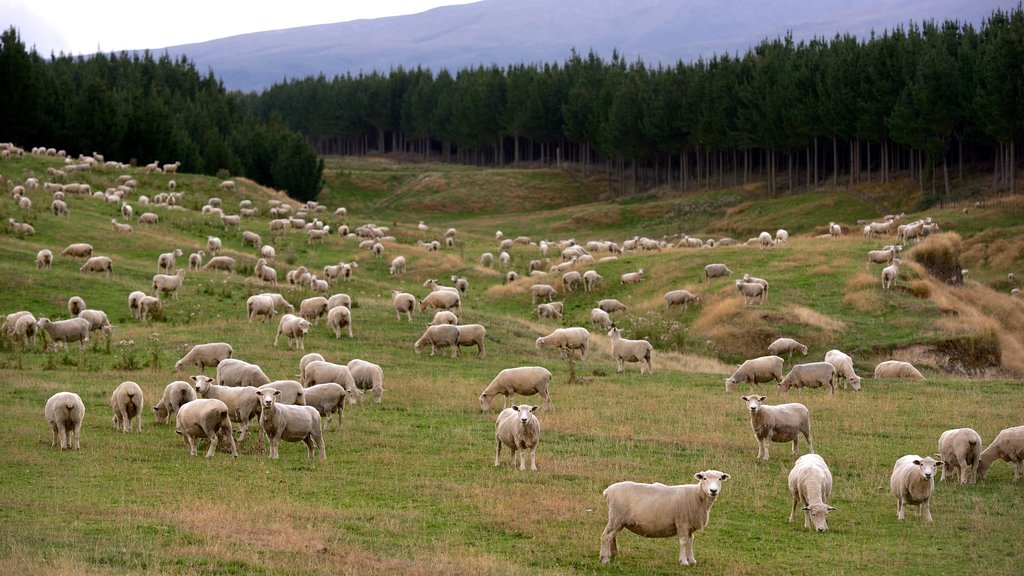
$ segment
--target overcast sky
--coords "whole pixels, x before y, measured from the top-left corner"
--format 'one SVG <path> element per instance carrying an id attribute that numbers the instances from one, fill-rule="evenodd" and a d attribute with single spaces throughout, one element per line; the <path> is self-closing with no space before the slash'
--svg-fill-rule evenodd
<path id="1" fill-rule="evenodd" d="M 476 0 L 178 0 L 171 2 L 128 0 L 0 0 L 0 25 L 5 30 L 12 25 L 19 30 L 22 41 L 29 47 L 35 46 L 41 55 L 48 57 L 50 53 L 85 54 L 147 48 L 153 49 L 206 41 L 245 33 L 312 25 L 417 13 L 439 6 L 471 3 Z"/>

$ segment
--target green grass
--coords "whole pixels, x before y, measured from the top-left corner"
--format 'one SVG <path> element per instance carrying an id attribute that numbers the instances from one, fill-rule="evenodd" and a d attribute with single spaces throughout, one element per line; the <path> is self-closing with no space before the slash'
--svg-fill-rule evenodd
<path id="1" fill-rule="evenodd" d="M 862 375 L 897 349 L 947 340 L 942 306 L 900 290 L 881 299 L 878 310 L 862 311 L 845 303 L 849 277 L 865 270 L 863 252 L 880 244 L 853 234 L 838 243 L 810 237 L 830 219 L 853 225 L 875 203 L 821 194 L 759 202 L 743 190 L 575 204 L 591 194 L 557 196 L 576 185 L 557 171 L 491 171 L 435 165 L 331 164 L 324 203 L 349 206 L 348 224 L 388 224 L 398 240 L 379 261 L 338 235 L 311 248 L 301 233 L 270 234 L 266 215 L 244 224 L 277 248 L 279 276 L 300 263 L 315 271 L 340 260 L 359 260 L 354 280 L 331 288 L 352 295 L 355 339 L 337 339 L 320 323 L 306 339 L 306 349 L 341 363 L 357 356 L 380 364 L 385 372 L 384 404 L 348 407 L 343 428 L 326 433 L 327 462 L 308 462 L 303 444 L 284 444 L 277 462 L 248 439 L 238 457 L 192 458 L 171 426 L 156 425 L 147 412 L 142 434 L 121 435 L 110 427 L 109 393 L 125 379 L 142 385 L 148 413 L 166 384 L 187 375 L 173 373 L 173 363 L 195 343 L 227 340 L 241 359 L 257 362 L 274 379 L 294 378 L 302 352 L 272 345 L 276 324 L 247 324 L 244 300 L 266 288 L 241 275 L 189 271 L 178 301 L 166 299 L 164 320 L 139 324 L 128 317 L 127 294 L 149 288 L 158 255 L 180 246 L 188 256 L 214 234 L 250 270 L 255 254 L 213 217 L 156 208 L 161 226 L 116 236 L 108 226 L 118 207 L 92 198 L 69 197 L 70 219 L 48 215 L 49 194 L 32 191 L 34 237 L 0 236 L 0 309 L 64 319 L 67 297 L 80 294 L 90 307 L 105 310 L 116 327 L 109 351 L 103 343 L 51 353 L 0 343 L 1 416 L 6 446 L 0 465 L 0 573 L 327 574 L 343 573 L 464 574 L 678 574 L 676 539 L 647 540 L 625 532 L 619 537 L 620 555 L 609 568 L 598 563 L 599 537 L 607 516 L 601 490 L 619 480 L 686 484 L 697 471 L 715 467 L 733 475 L 696 542 L 697 574 L 896 573 L 1016 573 L 1020 564 L 1024 497 L 1007 464 L 997 463 L 984 484 L 960 487 L 948 481 L 935 488 L 932 525 L 897 520 L 887 481 L 894 460 L 907 453 L 931 454 L 942 430 L 973 426 L 987 443 L 1002 428 L 1021 424 L 1019 380 L 1004 371 L 973 381 L 925 367 L 927 383 L 867 379 L 862 393 L 795 391 L 785 399 L 763 386 L 770 403 L 799 400 L 811 410 L 815 449 L 829 462 L 835 478 L 829 534 L 812 534 L 786 522 L 790 504 L 785 479 L 793 460 L 786 445 L 773 444 L 771 461 L 760 463 L 740 393 L 723 393 L 723 366 L 760 353 L 774 336 L 790 335 L 810 345 L 809 362 L 835 347 L 852 354 Z M 606 280 L 597 294 L 565 294 L 566 318 L 560 323 L 533 317 L 527 280 L 501 288 L 499 273 L 477 267 L 481 251 L 497 252 L 493 230 L 539 238 L 615 239 L 666 234 L 745 238 L 754 230 L 784 227 L 794 235 L 789 246 L 768 252 L 744 247 L 625 255 L 596 267 Z M 493 467 L 493 411 L 481 415 L 475 398 L 498 371 L 517 365 L 542 365 L 553 371 L 552 411 L 543 414 L 537 474 Z M 414 355 L 411 346 L 430 317 L 396 320 L 389 301 L 392 288 L 423 295 L 425 277 L 446 278 L 454 272 L 470 279 L 462 322 L 482 322 L 488 330 L 486 358 Z M 618 298 L 631 308 L 615 320 L 628 332 L 655 335 L 655 375 L 640 377 L 635 364 L 617 375 L 603 336 L 594 338 L 593 357 L 576 366 L 584 383 L 568 385 L 568 370 L 553 351 L 534 349 L 533 339 L 559 325 L 589 325 L 589 311 L 598 298 Z M 955 210 L 928 212 L 963 235 L 965 247 L 982 246 L 971 274 L 994 281 L 1021 267 L 1024 257 L 988 249 L 1021 235 L 1012 211 L 990 208 L 966 216 Z M 78 392 L 87 406 L 80 453 L 52 450 L 41 409 L 49 396 L 64 389 Z M 701 270 L 714 260 L 773 282 L 767 306 L 733 308 L 733 280 L 701 284 Z M 36 271 L 32 261 L 39 248 L 59 249 L 79 240 L 114 258 L 114 278 L 78 274 L 79 262 L 57 256 L 52 271 Z M 216 194 L 232 212 L 243 196 L 262 206 L 267 193 L 242 180 L 237 194 L 218 194 L 212 179 L 180 173 L 174 177 L 193 211 Z M 449 207 L 430 213 L 413 195 L 391 196 L 426 175 L 442 174 L 449 184 L 431 191 L 429 200 Z M 661 293 L 685 287 L 702 294 L 702 306 L 665 313 Z M 0 165 L 13 181 L 44 175 L 48 160 L 29 157 Z M 438 238 L 449 225 L 459 228 L 457 248 L 430 255 L 415 247 L 415 240 Z M 517 193 L 482 210 L 463 202 L 477 189 L 500 195 L 514 187 Z M 387 276 L 387 261 L 398 252 L 409 258 L 409 271 L 400 278 Z M 168 176 L 140 176 L 141 192 L 151 197 L 165 188 Z M 99 171 L 80 177 L 102 191 L 120 172 Z M 520 274 L 538 249 L 518 246 L 511 251 Z M 618 275 L 643 266 L 646 282 L 622 287 Z M 0 218 L 22 217 L 8 196 L 0 200 Z M 686 358 L 707 358 L 706 371 L 686 371 Z M 312 294 L 277 287 L 293 304 Z M 724 310 L 722 322 L 704 326 L 715 309 Z M 416 230 L 419 219 L 431 225 L 427 236 Z M 525 202 L 555 194 L 554 204 Z"/>

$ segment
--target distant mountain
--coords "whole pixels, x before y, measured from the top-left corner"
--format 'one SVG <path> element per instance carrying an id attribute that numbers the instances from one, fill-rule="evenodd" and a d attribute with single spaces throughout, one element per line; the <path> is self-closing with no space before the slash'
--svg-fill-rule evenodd
<path id="1" fill-rule="evenodd" d="M 289 78 L 389 70 L 396 66 L 454 70 L 479 65 L 565 61 L 574 48 L 583 55 L 592 50 L 608 59 L 615 49 L 629 61 L 639 58 L 648 63 L 688 61 L 718 53 L 741 53 L 765 38 L 776 38 L 791 30 L 796 40 L 847 32 L 863 37 L 910 22 L 956 20 L 978 24 L 997 8 L 1009 9 L 1017 2 L 990 0 L 857 0 L 563 0 L 484 0 L 476 3 L 438 8 L 414 15 L 345 22 L 247 34 L 196 44 L 174 46 L 154 52 L 188 56 L 203 71 L 210 67 L 230 90 L 257 91 Z"/>

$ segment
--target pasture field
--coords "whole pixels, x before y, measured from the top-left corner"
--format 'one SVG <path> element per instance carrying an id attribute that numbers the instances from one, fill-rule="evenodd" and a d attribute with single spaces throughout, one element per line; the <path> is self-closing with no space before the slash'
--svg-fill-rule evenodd
<path id="1" fill-rule="evenodd" d="M 332 160 L 322 200 L 332 227 L 343 222 L 329 213 L 345 204 L 350 226 L 369 222 L 389 226 L 399 243 L 387 245 L 382 260 L 333 233 L 323 245 L 308 245 L 302 232 L 270 234 L 264 201 L 283 196 L 240 180 L 237 192 L 216 192 L 217 179 L 190 175 L 137 175 L 140 193 L 153 197 L 174 177 L 187 211 L 153 208 L 161 224 L 118 236 L 109 227 L 119 208 L 96 199 L 69 196 L 70 219 L 49 214 L 49 192 L 29 190 L 34 208 L 24 215 L 7 193 L 0 200 L 0 217 L 32 223 L 35 236 L 0 235 L 0 312 L 31 311 L 38 317 L 67 318 L 66 299 L 75 294 L 110 316 L 114 338 L 51 352 L 0 342 L 0 424 L 5 446 L 0 457 L 0 574 L 821 574 L 1018 574 L 1024 560 L 1024 486 L 1001 461 L 979 485 L 937 483 L 931 506 L 935 522 L 897 521 L 888 482 L 893 463 L 903 454 L 933 454 L 941 431 L 964 426 L 977 429 L 986 445 L 1003 428 L 1024 424 L 1023 300 L 1008 297 L 1007 271 L 1024 272 L 1024 220 L 1019 201 L 999 202 L 964 215 L 959 208 L 924 212 L 960 235 L 971 280 L 965 288 L 946 288 L 909 263 L 896 291 L 882 294 L 877 265 L 865 266 L 864 253 L 891 241 L 863 239 L 854 223 L 908 203 L 877 189 L 764 200 L 744 189 L 622 200 L 605 199 L 556 170 L 489 171 L 442 166 Z M 262 214 L 242 224 L 276 247 L 278 276 L 301 264 L 314 271 L 340 260 L 360 262 L 352 281 L 330 287 L 353 296 L 353 339 L 335 339 L 322 320 L 305 339 L 305 349 L 340 363 L 359 357 L 383 366 L 385 401 L 347 406 L 343 426 L 325 433 L 327 461 L 308 461 L 303 444 L 282 443 L 277 462 L 253 438 L 240 445 L 239 457 L 192 458 L 171 425 L 156 425 L 150 412 L 166 384 L 196 372 L 174 373 L 173 364 L 195 343 L 229 341 L 237 358 L 259 363 L 272 379 L 294 379 L 302 351 L 272 345 L 277 322 L 247 324 L 244 304 L 250 294 L 279 290 L 293 305 L 312 295 L 307 289 L 267 288 L 251 278 L 256 252 L 198 208 L 217 195 L 232 214 L 242 198 L 252 199 Z M 865 381 L 862 392 L 797 390 L 781 397 L 773 384 L 757 387 L 770 403 L 802 402 L 810 409 L 815 451 L 826 459 L 835 478 L 829 533 L 815 534 L 787 521 L 791 503 L 785 480 L 793 462 L 788 445 L 772 444 L 770 461 L 760 461 L 743 400 L 722 387 L 735 362 L 764 353 L 768 343 L 784 334 L 809 344 L 812 362 L 834 347 L 850 353 Z M 627 254 L 595 267 L 606 280 L 595 294 L 560 294 L 567 308 L 563 322 L 537 319 L 530 304 L 529 279 L 502 286 L 500 270 L 480 267 L 479 254 L 496 251 L 495 229 L 513 237 L 623 240 L 638 235 L 748 236 L 782 227 L 791 231 L 790 244 L 773 250 L 740 247 Z M 678 566 L 678 540 L 619 535 L 619 556 L 607 567 L 598 562 L 599 539 L 607 518 L 603 488 L 620 480 L 682 484 L 706 468 L 731 474 L 694 546 L 698 567 Z M 494 409 L 482 414 L 476 396 L 502 368 L 537 364 L 552 370 L 551 412 L 537 412 L 543 429 L 535 473 L 494 466 Z M 469 278 L 461 322 L 487 326 L 486 357 L 467 347 L 459 357 L 414 355 L 412 345 L 430 316 L 396 319 L 389 297 L 394 288 L 425 296 L 424 279 Z M 654 374 L 641 376 L 635 363 L 616 373 L 607 338 L 593 329 L 591 356 L 575 364 L 576 382 L 555 350 L 536 350 L 533 340 L 559 326 L 589 326 L 589 312 L 598 298 L 618 298 L 631 309 L 615 318 L 627 337 L 648 337 L 655 346 Z M 208 234 L 221 237 L 225 253 L 239 259 L 239 273 L 188 272 L 178 300 L 165 298 L 163 316 L 144 324 L 132 320 L 126 305 L 130 290 L 150 291 L 158 254 L 180 247 L 187 254 L 204 247 Z M 78 392 L 87 406 L 79 452 L 52 449 L 42 405 L 62 389 Z M 109 394 L 122 380 L 138 381 L 146 396 L 143 433 L 126 435 L 112 430 Z M 114 277 L 79 274 L 80 261 L 56 256 L 52 270 L 36 270 L 35 252 L 82 241 L 114 260 Z M 946 350 L 993 352 L 1001 365 L 970 377 L 930 367 Z M 874 363 L 894 356 L 915 359 L 928 381 L 871 379 Z M 744 306 L 732 283 L 743 272 L 769 279 L 773 286 L 765 306 Z M 0 174 L 17 184 L 57 163 L 32 156 L 0 163 Z M 676 287 L 701 293 L 702 304 L 666 312 L 661 294 Z M 458 229 L 456 248 L 428 254 L 415 241 L 440 239 L 449 225 Z M 707 262 L 726 262 L 734 276 L 704 285 L 700 273 Z M 512 267 L 524 277 L 528 260 L 541 257 L 535 247 L 515 246 Z M 98 170 L 77 178 L 102 191 L 121 171 Z M 848 225 L 844 240 L 814 238 L 832 220 Z M 388 260 L 401 253 L 410 261 L 405 275 L 388 277 Z M 617 277 L 642 266 L 646 281 L 623 287 Z M 131 197 L 136 216 L 146 209 Z"/>

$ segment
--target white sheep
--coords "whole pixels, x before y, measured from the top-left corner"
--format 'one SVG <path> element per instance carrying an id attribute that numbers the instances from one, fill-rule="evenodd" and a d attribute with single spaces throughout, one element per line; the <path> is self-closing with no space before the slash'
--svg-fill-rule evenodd
<path id="1" fill-rule="evenodd" d="M 170 414 L 178 412 L 183 405 L 196 399 L 195 389 L 185 381 L 173 381 L 166 386 L 159 402 L 152 408 L 156 422 L 161 423 L 167 423 Z"/>
<path id="2" fill-rule="evenodd" d="M 235 259 L 229 256 L 214 256 L 203 266 L 202 270 L 220 270 L 225 271 L 232 275 L 234 274 L 237 265 Z"/>
<path id="3" fill-rule="evenodd" d="M 259 387 L 271 381 L 262 370 L 259 365 L 232 358 L 223 360 L 218 363 L 215 378 L 215 384 L 223 386 L 239 387 L 244 386 Z"/>
<path id="4" fill-rule="evenodd" d="M 60 256 L 77 257 L 88 258 L 92 255 L 93 247 L 91 244 L 85 243 L 73 243 L 69 245 L 59 253 Z"/>
<path id="5" fill-rule="evenodd" d="M 140 319 L 140 307 L 142 299 L 147 295 L 143 292 L 139 291 L 134 291 L 129 294 L 128 301 L 129 308 L 131 317 L 134 319 Z"/>
<path id="6" fill-rule="evenodd" d="M 485 350 L 485 345 L 486 331 L 485 327 L 479 324 L 467 324 L 465 325 L 457 325 L 459 332 L 457 343 L 457 348 L 461 349 L 462 346 L 476 346 L 478 349 L 477 357 L 483 357 L 486 355 Z"/>
<path id="7" fill-rule="evenodd" d="M 593 308 L 591 311 L 591 324 L 596 326 L 606 331 L 612 328 L 614 324 L 609 314 L 600 308 Z"/>
<path id="8" fill-rule="evenodd" d="M 704 282 L 707 283 L 711 278 L 728 277 L 733 272 L 724 264 L 716 263 L 705 266 L 704 271 Z"/>
<path id="9" fill-rule="evenodd" d="M 959 473 L 959 481 L 961 485 L 977 481 L 982 452 L 982 441 L 980 435 L 974 430 L 970 428 L 959 428 L 945 431 L 939 436 L 937 456 L 946 464 L 942 467 L 941 482 L 946 479 L 947 473 L 952 476 L 955 468 Z"/>
<path id="10" fill-rule="evenodd" d="M 777 356 L 781 356 L 788 353 L 787 359 L 791 360 L 793 351 L 800 351 L 804 357 L 808 354 L 808 347 L 792 338 L 783 337 L 775 340 L 769 345 L 768 350 L 769 354 Z"/>
<path id="11" fill-rule="evenodd" d="M 564 273 L 561 277 L 561 281 L 564 292 L 569 293 L 574 292 L 575 289 L 579 287 L 582 282 L 582 275 L 577 271 L 570 271 Z"/>
<path id="12" fill-rule="evenodd" d="M 79 296 L 72 296 L 68 301 L 67 306 L 68 312 L 70 317 L 77 317 L 79 313 L 87 308 L 87 306 L 83 299 Z"/>
<path id="13" fill-rule="evenodd" d="M 933 521 L 930 509 L 930 500 L 934 487 L 934 475 L 937 467 L 943 466 L 943 462 L 934 460 L 930 457 L 922 458 L 916 455 L 907 455 L 898 459 L 895 464 L 890 479 L 890 490 L 897 500 L 897 516 L 899 520 L 903 520 L 905 515 L 905 505 L 917 505 L 916 516 L 921 519 L 922 507 L 924 514 L 924 521 L 929 522 Z"/>
<path id="14" fill-rule="evenodd" d="M 562 317 L 561 307 L 554 304 L 562 304 L 560 303 L 542 303 L 537 306 L 536 312 L 539 318 L 561 319 Z"/>
<path id="15" fill-rule="evenodd" d="M 787 243 L 789 238 L 789 234 L 787 230 L 783 229 L 779 229 L 776 233 L 775 238 L 775 244 L 782 244 Z"/>
<path id="16" fill-rule="evenodd" d="M 812 523 L 816 531 L 820 533 L 828 530 L 827 515 L 836 509 L 827 503 L 831 492 L 833 482 L 832 475 L 829 468 L 822 457 L 816 454 L 806 454 L 797 459 L 788 477 L 788 486 L 793 498 L 793 502 L 789 522 L 795 522 L 798 506 L 803 502 L 804 520 L 804 528 L 810 528 Z"/>
<path id="17" fill-rule="evenodd" d="M 454 287 L 463 295 L 468 292 L 469 284 L 468 280 L 466 278 L 457 276 L 458 275 L 452 275 L 450 279 L 454 283 Z"/>
<path id="18" fill-rule="evenodd" d="M 377 405 L 381 403 L 384 390 L 383 387 L 383 370 L 379 365 L 363 360 L 357 358 L 351 360 L 347 363 L 347 367 L 351 375 L 356 388 L 360 390 L 372 390 L 374 397 L 374 401 Z"/>
<path id="19" fill-rule="evenodd" d="M 500 394 L 504 396 L 503 409 L 507 407 L 517 393 L 524 396 L 539 394 L 544 401 L 543 406 L 544 411 L 550 410 L 550 402 L 548 392 L 548 387 L 552 374 L 545 368 L 538 366 L 525 366 L 521 367 L 503 369 L 488 385 L 479 396 L 481 412 L 489 409 L 495 396 Z"/>
<path id="20" fill-rule="evenodd" d="M 85 344 L 89 340 L 90 326 L 89 321 L 81 318 L 75 318 L 64 320 L 52 321 L 44 317 L 40 317 L 37 323 L 38 328 L 43 330 L 56 342 L 62 342 L 66 345 L 72 342 L 79 342 L 80 346 L 79 350 L 83 352 Z"/>
<path id="21" fill-rule="evenodd" d="M 80 268 L 79 272 L 105 272 L 107 277 L 112 276 L 113 274 L 111 258 L 104 256 L 92 256 Z"/>
<path id="22" fill-rule="evenodd" d="M 514 271 L 508 271 L 505 275 L 504 284 L 510 284 L 515 282 L 519 279 L 519 275 Z"/>
<path id="23" fill-rule="evenodd" d="M 342 329 L 347 327 L 348 337 L 353 338 L 352 327 L 352 321 L 350 309 L 343 305 L 329 309 L 327 316 L 327 324 L 334 332 L 337 340 L 341 335 Z"/>
<path id="24" fill-rule="evenodd" d="M 548 302 L 552 302 L 557 293 L 556 289 L 552 286 L 547 284 L 536 284 L 530 287 L 530 290 L 532 298 L 532 304 L 536 305 L 538 299 L 547 298 Z M 566 287 L 565 291 L 572 291 Z"/>
<path id="25" fill-rule="evenodd" d="M 36 335 L 38 332 L 38 326 L 37 321 L 32 314 L 25 312 L 24 315 L 16 317 L 12 323 L 8 333 L 12 338 L 21 342 L 23 347 L 35 347 L 36 339 Z"/>
<path id="26" fill-rule="evenodd" d="M 396 312 L 396 317 L 399 321 L 402 313 L 405 313 L 409 322 L 412 322 L 412 315 L 413 311 L 416 307 L 417 303 L 415 296 L 406 292 L 396 291 L 392 291 L 392 300 L 393 306 Z"/>
<path id="27" fill-rule="evenodd" d="M 620 284 L 628 284 L 637 283 L 643 280 L 644 268 L 640 268 L 635 272 L 625 273 L 620 276 Z"/>
<path id="28" fill-rule="evenodd" d="M 803 434 L 807 442 L 809 454 L 814 452 L 810 428 L 809 412 L 803 404 L 793 403 L 770 406 L 764 404 L 765 396 L 750 395 L 741 397 L 747 404 L 749 411 L 751 426 L 758 444 L 758 458 L 769 461 L 769 448 L 770 442 L 792 442 L 792 454 L 796 456 L 799 435 Z"/>
<path id="29" fill-rule="evenodd" d="M 597 272 L 593 270 L 587 270 L 583 276 L 584 286 L 585 292 L 590 292 L 596 290 L 597 286 L 603 282 L 603 277 Z"/>
<path id="30" fill-rule="evenodd" d="M 348 403 L 355 404 L 363 393 L 356 385 L 354 377 L 347 365 L 337 364 L 321 360 L 313 360 L 306 364 L 300 375 L 301 380 L 306 387 L 329 382 L 334 382 L 342 385 L 345 390 Z"/>
<path id="31" fill-rule="evenodd" d="M 508 447 L 511 453 L 511 464 L 514 468 L 516 464 L 516 453 L 519 452 L 519 470 L 526 470 L 527 453 L 529 457 L 531 471 L 536 471 L 536 448 L 540 438 L 541 429 L 539 421 L 533 413 L 539 407 L 528 405 L 514 405 L 505 409 L 497 417 L 495 427 L 496 448 L 495 455 L 495 466 L 500 466 L 500 453 L 503 445 Z"/>
<path id="32" fill-rule="evenodd" d="M 247 438 L 250 421 L 257 415 L 259 408 L 259 402 L 257 394 L 258 389 L 251 386 L 229 387 L 214 384 L 212 379 L 204 375 L 196 375 L 190 377 L 195 384 L 196 391 L 198 396 L 205 399 L 216 399 L 222 401 L 227 407 L 229 419 L 239 424 L 240 434 L 237 442 L 242 442 Z M 181 410 L 179 410 L 179 420 L 181 417 Z"/>
<path id="33" fill-rule="evenodd" d="M 178 300 L 178 292 L 183 283 L 185 269 L 179 269 L 174 275 L 158 274 L 154 275 L 152 281 L 154 296 L 159 296 L 165 293 L 171 293 L 174 299 Z"/>
<path id="34" fill-rule="evenodd" d="M 828 231 L 830 238 L 834 240 L 841 237 L 842 233 L 842 227 L 834 222 L 830 222 L 829 227 L 829 231 Z"/>
<path id="35" fill-rule="evenodd" d="M 731 475 L 717 470 L 707 470 L 693 474 L 698 484 L 676 485 L 652 484 L 632 482 L 618 482 L 605 489 L 603 493 L 608 502 L 608 522 L 601 536 L 600 561 L 607 564 L 618 554 L 616 536 L 624 528 L 640 536 L 651 538 L 678 537 L 680 543 L 679 564 L 686 566 L 696 565 L 693 549 L 694 533 L 704 528 L 709 521 L 711 509 L 721 490 L 722 482 L 729 480 Z"/>
<path id="36" fill-rule="evenodd" d="M 461 312 L 461 300 L 460 295 L 457 291 L 439 290 L 430 293 L 419 302 L 419 310 L 421 314 L 428 307 L 437 310 L 451 310 L 457 313 Z"/>
<path id="37" fill-rule="evenodd" d="M 545 346 L 550 346 L 558 348 L 563 353 L 572 353 L 573 350 L 581 350 L 581 360 L 585 360 L 589 349 L 589 332 L 586 328 L 578 327 L 572 327 L 570 328 L 558 328 L 548 335 L 536 339 L 535 346 L 538 350 Z"/>
<path id="38" fill-rule="evenodd" d="M 910 363 L 902 361 L 891 360 L 889 361 L 884 361 L 876 365 L 874 373 L 875 378 L 905 378 L 919 380 L 925 380 L 924 376 Z"/>
<path id="39" fill-rule="evenodd" d="M 274 346 L 276 347 L 278 343 L 280 335 L 285 334 L 288 348 L 291 348 L 293 340 L 295 342 L 296 348 L 300 350 L 304 350 L 304 336 L 308 333 L 312 326 L 310 322 L 304 318 L 290 314 L 284 314 L 281 318 L 275 335 Z"/>
<path id="40" fill-rule="evenodd" d="M 153 225 L 155 226 L 159 224 L 159 217 L 156 213 L 146 212 L 139 216 L 137 222 L 140 224 Z"/>
<path id="41" fill-rule="evenodd" d="M 176 264 L 176 258 L 183 255 L 183 251 L 180 249 L 176 249 L 171 252 L 161 254 L 158 258 L 158 272 L 165 270 L 169 272 L 173 272 Z"/>
<path id="42" fill-rule="evenodd" d="M 627 306 L 626 306 L 617 299 L 603 299 L 598 302 L 597 307 L 605 312 L 612 313 L 619 311 L 623 311 L 624 312 L 628 310 Z"/>
<path id="43" fill-rule="evenodd" d="M 1020 475 L 1024 470 L 1024 425 L 1001 430 L 994 440 L 982 453 L 979 459 L 977 474 L 978 480 L 984 480 L 992 464 L 999 459 L 1012 463 L 1014 468 L 1014 481 L 1018 480 Z"/>
<path id="44" fill-rule="evenodd" d="M 262 245 L 262 240 L 259 234 L 247 230 L 242 232 L 242 246 L 251 246 L 259 249 Z"/>
<path id="45" fill-rule="evenodd" d="M 431 325 L 441 325 L 443 324 L 458 325 L 458 317 L 453 312 L 445 310 L 436 312 L 430 324 Z"/>
<path id="46" fill-rule="evenodd" d="M 300 303 L 298 315 L 310 322 L 317 323 L 321 317 L 325 316 L 329 310 L 329 306 L 327 298 L 320 296 L 303 299 Z"/>
<path id="47" fill-rule="evenodd" d="M 275 269 L 267 265 L 267 260 L 264 258 L 259 258 L 254 267 L 254 276 L 264 282 L 274 285 L 278 284 L 278 275 Z"/>
<path id="48" fill-rule="evenodd" d="M 212 255 L 216 256 L 222 247 L 222 243 L 219 237 L 213 236 L 207 236 L 207 249 Z"/>
<path id="49" fill-rule="evenodd" d="M 109 336 L 112 330 L 112 326 L 105 312 L 93 309 L 87 309 L 79 312 L 77 317 L 87 320 L 90 324 L 90 332 L 102 331 Z"/>
<path id="50" fill-rule="evenodd" d="M 414 344 L 414 351 L 418 355 L 428 343 L 431 347 L 431 356 L 434 356 L 437 350 L 448 347 L 451 347 L 451 357 L 456 358 L 458 350 L 459 330 L 458 326 L 448 325 L 428 326 L 425 331 L 421 336 Z"/>
<path id="51" fill-rule="evenodd" d="M 51 212 L 56 216 L 70 216 L 70 212 L 67 204 L 62 200 L 58 199 L 54 199 L 51 203 Z"/>
<path id="52" fill-rule="evenodd" d="M 260 249 L 260 255 L 268 261 L 274 261 L 276 257 L 276 251 L 273 246 L 268 244 L 264 244 Z"/>
<path id="53" fill-rule="evenodd" d="M 276 390 L 281 393 L 276 397 L 276 401 L 282 404 L 297 405 L 306 405 L 305 401 L 304 388 L 300 382 L 293 380 L 276 380 L 258 387 L 259 390 Z"/>
<path id="54" fill-rule="evenodd" d="M 27 223 L 20 223 L 9 217 L 8 222 L 9 227 L 13 232 L 13 233 L 20 236 L 29 235 L 34 235 L 35 233 L 34 227 Z"/>
<path id="55" fill-rule="evenodd" d="M 72 392 L 58 392 L 50 397 L 47 401 L 44 408 L 44 416 L 52 431 L 51 442 L 51 447 L 58 445 L 58 437 L 61 450 L 70 449 L 80 450 L 80 432 L 85 412 L 85 406 L 80 396 Z"/>
<path id="56" fill-rule="evenodd" d="M 827 362 L 815 362 L 795 365 L 791 370 L 779 383 L 778 391 L 785 394 L 789 388 L 826 388 L 830 395 L 834 394 L 836 374 L 835 367 Z"/>
<path id="57" fill-rule="evenodd" d="M 633 340 L 622 338 L 620 329 L 612 327 L 608 332 L 608 336 L 611 342 L 612 357 L 617 361 L 617 372 L 624 372 L 624 362 L 640 362 L 640 373 L 643 374 L 645 366 L 648 374 L 654 373 L 651 358 L 653 347 L 647 340 Z"/>
<path id="58" fill-rule="evenodd" d="M 333 382 L 329 382 L 311 386 L 304 389 L 305 405 L 314 407 L 320 414 L 322 418 L 321 423 L 322 428 L 330 429 L 332 413 L 337 413 L 340 427 L 343 421 L 346 392 L 341 385 Z"/>
<path id="59" fill-rule="evenodd" d="M 784 362 L 780 356 L 769 355 L 747 360 L 738 366 L 737 370 L 729 378 L 725 379 L 725 385 L 726 391 L 735 391 L 735 385 L 741 382 L 748 383 L 752 386 L 760 383 L 769 382 L 773 380 L 780 382 L 783 377 L 782 370 Z"/>
<path id="60" fill-rule="evenodd" d="M 695 304 L 699 304 L 700 300 L 699 296 L 687 290 L 681 289 L 666 292 L 663 297 L 666 302 L 666 310 L 670 309 L 673 306 L 683 305 L 684 309 L 684 312 L 688 310 L 688 305 L 692 303 Z"/>
<path id="61" fill-rule="evenodd" d="M 860 391 L 862 386 L 862 378 L 855 373 L 852 358 L 848 355 L 838 350 L 832 349 L 825 354 L 824 361 L 833 365 L 836 369 L 836 377 L 842 384 L 845 390 L 848 382 L 854 391 Z"/>
<path id="62" fill-rule="evenodd" d="M 162 310 L 162 302 L 158 297 L 146 295 L 142 297 L 139 302 L 139 317 L 140 321 L 145 321 L 147 317 L 151 317 L 158 311 Z"/>
<path id="63" fill-rule="evenodd" d="M 178 411 L 176 419 L 175 433 L 181 435 L 192 456 L 197 456 L 196 443 L 196 438 L 208 438 L 210 445 L 205 457 L 209 458 L 214 456 L 220 441 L 220 437 L 225 437 L 229 443 L 233 457 L 237 458 L 237 449 L 232 431 L 228 407 L 224 402 L 218 399 L 195 399 L 181 406 Z"/>
<path id="64" fill-rule="evenodd" d="M 180 359 L 175 364 L 175 372 L 183 372 L 186 366 L 198 366 L 201 372 L 205 373 L 205 367 L 210 366 L 217 367 L 221 361 L 232 357 L 234 351 L 230 344 L 222 342 L 215 342 L 195 345 Z"/>
<path id="65" fill-rule="evenodd" d="M 137 383 L 132 381 L 125 381 L 116 387 L 111 396 L 110 402 L 113 412 L 113 426 L 115 430 L 121 430 L 123 434 L 131 432 L 131 422 L 132 418 L 137 418 L 137 430 L 140 434 L 142 430 L 142 416 L 144 404 L 143 391 Z"/>
<path id="66" fill-rule="evenodd" d="M 405 274 L 407 265 L 406 262 L 406 257 L 399 255 L 392 259 L 389 268 L 389 275 Z"/>
<path id="67" fill-rule="evenodd" d="M 744 298 L 745 305 L 749 305 L 755 302 L 760 305 L 763 305 L 766 299 L 767 291 L 763 284 L 752 282 L 745 282 L 742 280 L 737 280 L 735 283 L 737 289 Z"/>
<path id="68" fill-rule="evenodd" d="M 889 290 L 899 277 L 899 265 L 902 263 L 900 259 L 896 258 L 889 266 L 885 267 L 882 271 L 881 277 L 883 289 L 887 291 Z"/>
<path id="69" fill-rule="evenodd" d="M 481 266 L 489 268 L 493 266 L 493 254 L 489 252 L 486 252 L 481 255 L 480 263 L 481 261 Z"/>
<path id="70" fill-rule="evenodd" d="M 869 268 L 871 263 L 890 264 L 896 257 L 897 251 L 896 247 L 890 245 L 881 250 L 872 250 L 867 253 L 867 265 Z"/>

